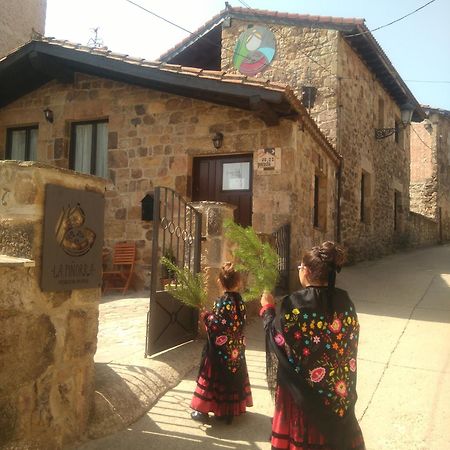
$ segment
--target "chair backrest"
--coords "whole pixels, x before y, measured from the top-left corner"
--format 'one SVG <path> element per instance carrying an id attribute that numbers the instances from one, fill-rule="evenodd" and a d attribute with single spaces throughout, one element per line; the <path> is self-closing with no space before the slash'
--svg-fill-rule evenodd
<path id="1" fill-rule="evenodd" d="M 130 265 L 134 264 L 135 260 L 136 252 L 136 247 L 135 243 L 118 243 L 114 245 L 113 264 L 116 265 Z"/>

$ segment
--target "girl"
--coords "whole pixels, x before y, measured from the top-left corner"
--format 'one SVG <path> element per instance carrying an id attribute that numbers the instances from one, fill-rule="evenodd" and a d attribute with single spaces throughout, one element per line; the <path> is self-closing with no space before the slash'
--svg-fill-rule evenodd
<path id="1" fill-rule="evenodd" d="M 299 268 L 299 276 L 303 289 L 283 298 L 279 316 L 275 313 L 273 296 L 269 293 L 264 293 L 261 299 L 262 308 L 260 313 L 264 321 L 267 343 L 267 375 L 269 387 L 275 395 L 275 411 L 272 424 L 272 449 L 304 450 L 308 449 L 335 450 L 365 449 L 364 440 L 354 412 L 356 398 L 356 367 L 359 326 L 355 308 L 346 291 L 334 287 L 335 278 L 344 262 L 344 254 L 341 248 L 330 242 L 325 242 L 319 247 L 315 247 L 305 254 Z"/>
<path id="2" fill-rule="evenodd" d="M 229 425 L 233 418 L 245 412 L 246 408 L 253 405 L 245 356 L 245 339 L 243 332 L 246 321 L 246 307 L 238 291 L 240 287 L 240 275 L 235 270 L 232 263 L 227 262 L 222 266 L 219 276 L 219 282 L 224 294 L 215 302 L 213 312 L 205 312 L 203 316 L 207 332 L 207 342 L 204 349 L 195 391 L 190 406 L 194 410 L 191 414 L 192 419 L 202 422 L 207 422 L 209 418 L 208 413 L 213 412 L 216 418 L 225 420 Z"/>

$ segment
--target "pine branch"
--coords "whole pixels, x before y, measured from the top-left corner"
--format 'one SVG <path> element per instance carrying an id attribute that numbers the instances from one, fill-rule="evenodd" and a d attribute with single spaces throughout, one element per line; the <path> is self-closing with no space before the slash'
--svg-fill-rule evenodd
<path id="1" fill-rule="evenodd" d="M 229 220 L 225 222 L 226 236 L 230 241 L 234 242 L 237 246 L 231 251 L 236 262 L 236 269 L 244 273 L 248 274 L 248 279 L 247 288 L 243 295 L 244 300 L 248 301 L 257 298 L 262 294 L 264 290 L 272 291 L 276 285 L 279 276 L 278 267 L 278 256 L 275 250 L 267 243 L 262 242 L 252 227 L 244 228 Z"/>
<path id="2" fill-rule="evenodd" d="M 174 285 L 170 284 L 166 286 L 167 291 L 178 300 L 190 307 L 199 308 L 206 304 L 207 294 L 205 287 L 204 273 L 198 273 L 194 275 L 187 267 L 180 268 L 169 259 L 163 256 L 160 261 L 167 269 L 175 275 L 176 282 Z"/>

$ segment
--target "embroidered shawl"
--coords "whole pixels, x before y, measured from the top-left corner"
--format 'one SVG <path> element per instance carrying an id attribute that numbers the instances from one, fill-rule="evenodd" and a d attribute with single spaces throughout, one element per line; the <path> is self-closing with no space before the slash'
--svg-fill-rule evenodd
<path id="1" fill-rule="evenodd" d="M 246 374 L 245 355 L 245 338 L 243 334 L 243 330 L 246 322 L 246 309 L 245 304 L 238 292 L 225 292 L 223 296 L 217 299 L 214 305 L 212 313 L 205 314 L 205 323 L 208 333 L 207 351 L 216 370 L 220 371 L 220 375 L 224 382 L 230 384 L 235 385 L 240 383 L 242 378 Z"/>
<path id="2" fill-rule="evenodd" d="M 311 286 L 285 297 L 282 302 L 279 314 L 275 315 L 274 309 L 267 309 L 263 315 L 267 341 L 267 374 L 269 387 L 273 392 L 278 383 L 288 388 L 297 404 L 309 415 L 316 425 L 337 448 L 345 448 L 358 425 L 354 413 L 356 398 L 357 352 L 359 332 L 358 318 L 353 304 L 345 291 L 335 288 L 331 290 L 326 287 L 315 287 Z"/>

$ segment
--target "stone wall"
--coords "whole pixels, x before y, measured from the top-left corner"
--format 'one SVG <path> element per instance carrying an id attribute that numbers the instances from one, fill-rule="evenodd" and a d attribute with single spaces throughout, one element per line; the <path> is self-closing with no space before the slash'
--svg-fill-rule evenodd
<path id="1" fill-rule="evenodd" d="M 437 185 L 436 148 L 433 137 L 433 129 L 430 122 L 428 121 L 411 125 L 414 131 L 411 134 L 411 184 L 410 188 L 411 206 L 411 211 L 421 214 L 432 219 L 436 219 L 437 189 Z"/>
<path id="2" fill-rule="evenodd" d="M 411 185 L 410 189 L 411 203 L 411 210 L 439 222 L 439 240 L 444 241 L 450 240 L 450 116 L 448 112 L 437 110 L 430 110 L 427 119 L 420 123 L 413 125 L 414 131 L 411 136 Z"/>
<path id="3" fill-rule="evenodd" d="M 45 187 L 47 183 L 60 184 L 70 188 L 103 192 L 104 180 L 86 176 L 36 163 L 18 163 L 0 160 L 0 255 L 7 255 L 0 264 L 0 445 L 1 449 L 59 449 L 80 437 L 86 430 L 94 389 L 94 357 L 97 342 L 99 289 L 90 289 L 61 292 L 41 292 L 40 287 Z"/>
<path id="4" fill-rule="evenodd" d="M 344 156 L 342 183 L 342 214 L 341 219 L 342 241 L 355 260 L 381 256 L 393 251 L 397 235 L 406 233 L 407 219 L 409 208 L 409 165 L 410 161 L 408 128 L 400 132 L 400 136 L 397 143 L 394 135 L 378 141 L 374 136 L 374 128 L 393 127 L 401 116 L 399 108 L 387 93 L 374 78 L 365 65 L 345 41 L 340 37 L 338 72 L 340 78 L 338 92 L 340 108 L 338 114 L 338 149 Z M 361 221 L 360 215 L 361 193 L 361 175 L 363 171 L 370 177 L 370 194 L 366 200 L 369 211 L 365 220 Z M 394 226 L 394 199 L 395 191 L 399 192 L 400 200 L 397 209 L 397 230 Z M 379 104 L 381 100 L 384 106 L 384 114 L 379 114 Z"/>
<path id="5" fill-rule="evenodd" d="M 0 0 L 0 58 L 31 39 L 33 29 L 40 34 L 44 34 L 47 0 L 22 0 L 18 1 L 4 0 Z"/>
<path id="6" fill-rule="evenodd" d="M 269 147 L 281 147 L 281 170 L 279 174 L 263 175 L 253 171 L 253 225 L 258 232 L 271 233 L 286 222 L 291 222 L 293 240 L 291 248 L 292 263 L 295 267 L 302 249 L 322 240 L 335 238 L 336 202 L 336 164 L 308 130 L 292 120 L 281 120 L 279 125 L 269 127 L 252 112 L 177 96 L 108 80 L 77 74 L 74 85 L 52 82 L 0 110 L 0 158 L 5 156 L 6 128 L 25 124 L 38 124 L 38 159 L 60 167 L 68 167 L 71 122 L 107 118 L 109 134 L 108 160 L 110 179 L 106 191 L 105 244 L 112 247 L 115 242 L 129 240 L 137 242 L 138 256 L 135 287 L 148 286 L 151 255 L 152 223 L 141 220 L 141 200 L 158 185 L 172 188 L 189 200 L 191 196 L 193 158 L 197 156 L 244 154 L 254 154 L 258 149 Z M 314 174 L 318 169 L 326 181 L 326 226 L 316 230 L 312 225 Z M 224 145 L 217 151 L 210 140 L 217 130 L 224 134 Z M 55 119 L 53 124 L 46 123 L 41 110 L 49 106 L 54 112 Z"/>
<path id="7" fill-rule="evenodd" d="M 409 220 L 408 234 L 405 238 L 405 247 L 410 246 L 414 247 L 419 246 L 434 245 L 438 243 L 439 239 L 438 223 L 436 221 L 419 214 L 410 211 Z"/>
<path id="8" fill-rule="evenodd" d="M 400 117 L 399 108 L 354 51 L 350 48 L 337 31 L 270 22 L 265 24 L 257 23 L 267 27 L 274 33 L 277 43 L 276 54 L 269 67 L 259 77 L 290 84 L 301 99 L 302 86 L 311 85 L 317 88 L 316 102 L 310 113 L 321 129 L 343 157 L 341 212 L 341 240 L 349 250 L 350 258 L 356 260 L 382 255 L 393 251 L 394 235 L 394 191 L 401 194 L 401 210 L 397 210 L 400 228 L 405 227 L 409 202 L 409 145 L 409 133 L 406 129 L 400 142 L 396 144 L 394 136 L 377 142 L 374 137 L 374 129 L 378 127 L 393 127 L 395 119 Z M 246 29 L 248 22 L 232 19 L 230 28 L 222 28 L 222 70 L 236 71 L 232 64 L 233 50 L 239 34 Z M 371 176 L 368 217 L 363 223 L 360 219 L 361 189 L 361 176 L 363 170 Z M 380 97 L 384 102 L 384 117 L 380 120 L 378 116 L 378 106 Z"/>

